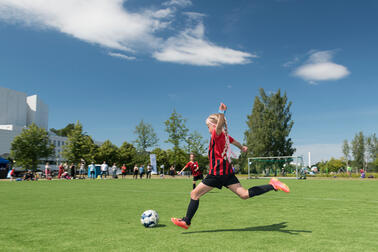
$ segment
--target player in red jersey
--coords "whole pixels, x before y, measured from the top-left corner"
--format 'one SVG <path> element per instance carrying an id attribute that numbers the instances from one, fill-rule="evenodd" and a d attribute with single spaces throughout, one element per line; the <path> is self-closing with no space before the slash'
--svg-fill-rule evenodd
<path id="1" fill-rule="evenodd" d="M 179 172 L 178 173 L 179 176 L 185 169 L 189 167 L 192 173 L 193 177 L 193 188 L 194 190 L 196 186 L 196 182 L 197 180 L 201 180 L 203 179 L 203 175 L 200 169 L 199 168 L 198 162 L 193 160 L 195 156 L 192 152 L 190 155 L 190 160 L 183 169 Z"/>
<path id="2" fill-rule="evenodd" d="M 213 114 L 208 117 L 206 121 L 211 137 L 209 148 L 209 173 L 205 179 L 191 192 L 191 199 L 187 209 L 186 217 L 180 218 L 171 218 L 171 221 L 176 225 L 185 229 L 189 228 L 191 221 L 197 210 L 199 205 L 199 198 L 211 190 L 215 187 L 221 189 L 223 186 L 229 189 L 244 200 L 273 190 L 280 190 L 286 192 L 290 191 L 287 185 L 274 178 L 270 180 L 269 184 L 259 186 L 255 186 L 248 189 L 243 188 L 234 173 L 231 164 L 231 153 L 230 144 L 233 144 L 243 152 L 247 152 L 247 147 L 242 145 L 231 137 L 228 134 L 227 124 L 224 115 L 227 109 L 226 105 L 221 102 L 219 109 L 219 114 Z"/>

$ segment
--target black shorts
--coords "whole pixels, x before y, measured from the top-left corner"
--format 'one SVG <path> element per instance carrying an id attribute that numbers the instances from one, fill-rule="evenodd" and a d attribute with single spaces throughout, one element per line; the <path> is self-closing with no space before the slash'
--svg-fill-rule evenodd
<path id="1" fill-rule="evenodd" d="M 202 180 L 203 180 L 203 174 L 199 174 L 201 175 L 195 176 L 193 177 L 193 181 Z"/>
<path id="2" fill-rule="evenodd" d="M 203 183 L 208 186 L 213 187 L 220 189 L 223 187 L 221 186 L 227 187 L 234 184 L 240 183 L 236 176 L 234 174 L 224 175 L 209 175 L 211 174 L 207 175 L 205 179 L 202 180 L 202 184 Z"/>

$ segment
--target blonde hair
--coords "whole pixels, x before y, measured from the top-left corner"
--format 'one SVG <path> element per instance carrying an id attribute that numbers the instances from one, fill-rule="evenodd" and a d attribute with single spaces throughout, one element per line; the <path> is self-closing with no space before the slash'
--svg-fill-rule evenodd
<path id="1" fill-rule="evenodd" d="M 225 138 L 225 145 L 224 149 L 222 153 L 222 158 L 226 158 L 225 157 L 231 162 L 231 157 L 230 159 L 231 154 L 230 143 L 228 135 L 228 130 L 227 121 L 225 117 L 224 119 L 224 128 L 221 130 L 224 132 Z M 219 119 L 219 114 L 211 114 L 206 120 L 206 124 L 209 125 L 216 127 Z"/>
<path id="2" fill-rule="evenodd" d="M 218 122 L 219 116 L 219 114 L 211 114 L 206 120 L 206 124 L 209 125 L 215 126 L 215 128 Z"/>

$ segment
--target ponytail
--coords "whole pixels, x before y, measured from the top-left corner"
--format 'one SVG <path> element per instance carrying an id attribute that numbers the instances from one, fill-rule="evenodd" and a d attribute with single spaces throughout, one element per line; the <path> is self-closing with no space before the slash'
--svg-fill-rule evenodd
<path id="1" fill-rule="evenodd" d="M 236 157 L 235 153 L 231 150 L 229 138 L 228 133 L 228 127 L 226 118 L 224 118 L 225 122 L 224 124 L 224 128 L 225 142 L 225 146 L 222 154 L 222 158 L 227 158 L 230 164 L 231 162 L 231 156 Z"/>

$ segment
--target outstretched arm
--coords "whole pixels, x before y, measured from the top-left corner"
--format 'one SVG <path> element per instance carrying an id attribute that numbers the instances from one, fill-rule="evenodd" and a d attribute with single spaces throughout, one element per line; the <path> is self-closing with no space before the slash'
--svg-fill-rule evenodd
<path id="1" fill-rule="evenodd" d="M 248 148 L 247 146 L 242 146 L 238 141 L 234 140 L 232 143 L 233 145 L 237 147 L 243 152 L 247 152 Z"/>
<path id="2" fill-rule="evenodd" d="M 179 175 L 188 167 L 186 165 L 182 170 L 178 172 L 178 176 Z"/>

